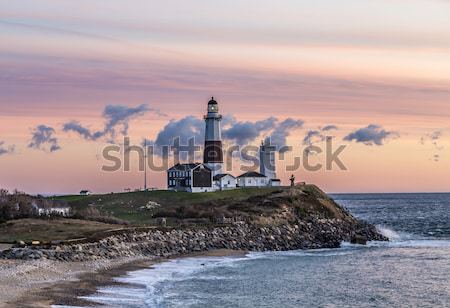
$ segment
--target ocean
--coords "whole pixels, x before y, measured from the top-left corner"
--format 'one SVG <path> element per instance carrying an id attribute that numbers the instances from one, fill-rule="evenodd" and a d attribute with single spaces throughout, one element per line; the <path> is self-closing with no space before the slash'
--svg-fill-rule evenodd
<path id="1" fill-rule="evenodd" d="M 341 248 L 298 251 L 251 253 L 244 257 L 202 257 L 177 259 L 158 264 L 154 268 L 135 271 L 116 279 L 122 282 L 132 283 L 130 287 L 116 286 L 100 288 L 97 293 L 87 298 L 111 307 L 441 307 L 450 306 L 450 194 L 431 194 L 340 194 L 331 196 L 357 217 L 376 225 L 382 233 L 390 238 L 391 242 L 371 242 L 366 246 L 343 243 Z"/>

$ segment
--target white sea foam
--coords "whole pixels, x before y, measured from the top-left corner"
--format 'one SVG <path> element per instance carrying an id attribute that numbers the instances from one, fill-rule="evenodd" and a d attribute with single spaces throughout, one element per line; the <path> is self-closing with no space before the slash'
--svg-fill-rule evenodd
<path id="1" fill-rule="evenodd" d="M 214 267 L 234 267 L 239 262 L 255 258 L 256 256 L 247 257 L 199 257 L 175 259 L 154 265 L 152 268 L 140 270 L 128 273 L 126 276 L 114 279 L 119 282 L 142 285 L 146 290 L 124 287 L 108 287 L 100 288 L 96 294 L 84 298 L 90 300 L 112 307 L 120 307 L 120 303 L 127 303 L 127 305 L 136 305 L 137 308 L 140 304 L 152 307 L 159 307 L 164 301 L 172 296 L 169 292 L 162 292 L 161 288 L 164 284 L 179 282 L 190 279 L 194 276 L 200 280 L 223 280 L 229 278 L 220 276 L 202 275 L 201 273 Z M 192 304 L 200 304 L 202 296 L 197 293 L 198 299 L 192 299 Z M 196 296 L 191 293 L 191 297 Z"/>
<path id="2" fill-rule="evenodd" d="M 450 240 L 444 240 L 419 239 L 415 240 L 407 240 L 395 242 L 390 243 L 390 247 L 420 247 L 428 247 L 432 248 L 433 247 L 437 248 L 442 247 L 450 247 Z"/>
<path id="3" fill-rule="evenodd" d="M 389 240 L 393 241 L 401 239 L 401 234 L 385 226 L 380 225 L 376 225 L 377 229 L 380 233 L 388 238 L 389 238 Z"/>
<path id="4" fill-rule="evenodd" d="M 398 232 L 384 226 L 378 225 L 377 226 L 378 231 L 384 235 L 389 238 L 390 242 L 369 242 L 367 246 L 385 246 L 401 248 L 402 247 L 450 247 L 450 240 L 440 239 L 432 239 L 405 232 Z"/>
<path id="5" fill-rule="evenodd" d="M 358 245 L 353 245 L 345 246 L 345 245 L 341 248 L 330 248 L 318 249 L 300 250 L 280 251 L 258 252 L 253 252 L 248 254 L 248 258 L 259 259 L 265 258 L 268 259 L 276 259 L 294 257 L 324 257 L 346 255 L 351 254 L 355 252 L 354 248 L 358 248 L 362 246 Z"/>

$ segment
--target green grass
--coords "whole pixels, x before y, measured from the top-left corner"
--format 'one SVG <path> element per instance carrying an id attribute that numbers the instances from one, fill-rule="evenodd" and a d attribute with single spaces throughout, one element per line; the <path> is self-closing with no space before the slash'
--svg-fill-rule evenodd
<path id="1" fill-rule="evenodd" d="M 201 203 L 224 199 L 233 200 L 246 199 L 252 196 L 264 194 L 268 192 L 277 190 L 277 188 L 246 188 L 244 189 L 239 189 L 206 193 L 199 193 L 177 192 L 163 190 L 143 192 L 143 191 L 138 192 L 120 193 L 84 196 L 66 196 L 54 197 L 55 200 L 64 200 L 68 202 L 72 205 L 81 207 L 91 204 L 102 204 L 106 205 L 119 204 L 145 205 L 148 201 L 155 201 L 162 205 L 190 205 L 196 203 Z"/>
<path id="2" fill-rule="evenodd" d="M 62 196 L 48 197 L 48 199 L 55 200 L 67 201 L 68 202 L 80 201 L 88 197 L 89 196 L 81 195 L 66 195 Z"/>
<path id="3" fill-rule="evenodd" d="M 90 206 L 94 207 L 102 212 L 127 221 L 133 224 L 143 225 L 154 224 L 155 222 L 152 211 L 139 209 L 149 201 L 153 201 L 158 203 L 165 208 L 193 205 L 223 200 L 236 201 L 248 199 L 250 197 L 269 193 L 273 191 L 279 190 L 279 188 L 244 188 L 240 189 L 213 192 L 207 193 L 199 193 L 177 192 L 164 190 L 106 194 L 102 195 L 78 196 L 64 196 L 56 197 L 57 200 L 65 200 L 75 209 L 83 209 Z"/>
<path id="4" fill-rule="evenodd" d="M 320 189 L 313 185 L 306 185 L 298 188 L 297 192 L 303 191 L 307 195 L 284 195 L 274 203 L 269 196 L 274 192 L 279 192 L 287 189 L 282 187 L 260 188 L 246 188 L 206 193 L 198 193 L 178 192 L 163 190 L 120 193 L 113 193 L 101 195 L 79 196 L 74 195 L 57 197 L 57 199 L 66 201 L 71 205 L 73 210 L 82 212 L 92 208 L 105 215 L 112 216 L 128 222 L 135 226 L 157 226 L 158 217 L 171 217 L 167 225 L 174 226 L 189 223 L 189 219 L 202 219 L 206 223 L 217 217 L 229 217 L 235 215 L 255 219 L 263 216 L 272 217 L 278 206 L 285 204 L 298 204 L 300 208 L 304 207 L 304 212 L 315 211 L 327 212 L 334 211 L 331 215 L 336 214 L 333 205 L 321 204 L 318 199 L 327 199 L 326 195 Z M 141 209 L 150 201 L 156 202 L 162 206 L 152 209 Z M 270 206 L 260 206 L 264 202 Z"/>

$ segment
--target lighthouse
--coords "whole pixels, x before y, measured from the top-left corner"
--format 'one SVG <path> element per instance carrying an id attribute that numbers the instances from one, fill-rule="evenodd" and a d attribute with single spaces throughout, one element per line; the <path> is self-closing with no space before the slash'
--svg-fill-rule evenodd
<path id="1" fill-rule="evenodd" d="M 266 137 L 261 143 L 260 150 L 260 173 L 266 176 L 269 180 L 276 179 L 275 156 L 276 147 L 275 146 L 271 144 L 271 140 L 270 137 Z"/>
<path id="2" fill-rule="evenodd" d="M 221 133 L 220 122 L 223 117 L 219 114 L 219 110 L 217 101 L 212 97 L 210 101 L 208 102 L 207 113 L 204 117 L 205 121 L 205 138 L 204 155 L 203 160 L 205 165 L 212 170 L 214 176 L 223 172 L 223 153 L 222 148 Z"/>

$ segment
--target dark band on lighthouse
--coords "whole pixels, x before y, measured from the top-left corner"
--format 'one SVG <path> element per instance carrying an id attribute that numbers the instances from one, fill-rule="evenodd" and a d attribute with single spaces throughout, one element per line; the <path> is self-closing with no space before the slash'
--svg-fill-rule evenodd
<path id="1" fill-rule="evenodd" d="M 204 163 L 223 163 L 222 141 L 205 141 L 204 158 L 203 157 Z"/>

